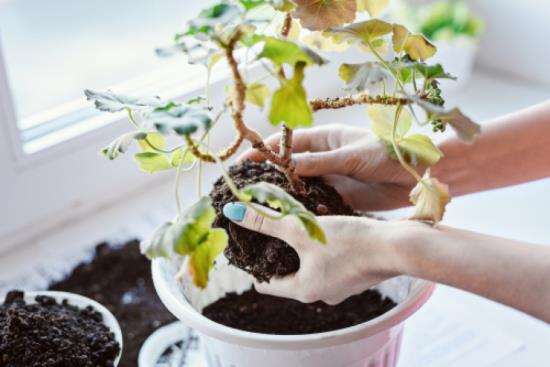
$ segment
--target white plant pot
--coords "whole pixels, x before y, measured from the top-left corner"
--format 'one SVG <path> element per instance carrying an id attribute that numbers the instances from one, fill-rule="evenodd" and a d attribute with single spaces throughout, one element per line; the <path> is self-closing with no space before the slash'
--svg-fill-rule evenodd
<path id="1" fill-rule="evenodd" d="M 252 281 L 250 275 L 220 260 L 211 274 L 209 286 L 203 291 L 193 285 L 189 276 L 180 281 L 175 277 L 180 265 L 176 262 L 164 259 L 155 259 L 152 265 L 152 270 L 155 287 L 162 301 L 171 312 L 186 325 L 193 328 L 200 334 L 209 367 L 374 367 L 394 367 L 397 363 L 403 329 L 403 322 L 424 304 L 433 292 L 434 284 L 421 280 L 402 277 L 392 279 L 381 284 L 377 288 L 383 295 L 391 298 L 398 303 L 396 307 L 377 318 L 358 325 L 330 332 L 302 335 L 273 335 L 248 332 L 221 325 L 203 316 L 200 311 L 207 305 L 222 297 L 228 292 L 242 292 L 250 288 Z"/>
<path id="2" fill-rule="evenodd" d="M 474 39 L 464 37 L 460 37 L 450 40 L 436 42 L 437 52 L 432 59 L 428 60 L 428 64 L 439 63 L 444 67 L 445 71 L 458 78 L 456 81 L 448 80 L 441 80 L 441 89 L 450 93 L 463 90 L 470 80 L 472 76 L 474 65 L 478 47 L 478 42 Z"/>
<path id="3" fill-rule="evenodd" d="M 103 323 L 113 332 L 115 339 L 120 345 L 120 351 L 114 362 L 115 367 L 119 364 L 122 352 L 123 344 L 123 339 L 121 329 L 114 315 L 105 307 L 92 299 L 73 293 L 58 291 L 38 291 L 34 292 L 24 292 L 24 299 L 27 304 L 36 304 L 35 296 L 48 296 L 54 298 L 59 303 L 66 299 L 70 305 L 75 306 L 81 309 L 90 306 L 97 311 L 103 316 Z M 3 298 L 0 302 L 1 303 L 5 302 Z"/>

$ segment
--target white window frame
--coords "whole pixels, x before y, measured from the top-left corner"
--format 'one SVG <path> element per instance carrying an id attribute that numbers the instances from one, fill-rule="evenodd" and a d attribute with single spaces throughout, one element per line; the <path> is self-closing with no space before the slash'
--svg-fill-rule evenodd
<path id="1" fill-rule="evenodd" d="M 4 61 L 2 45 L 0 43 L 0 167 L 2 171 L 0 182 L 0 202 L 2 202 L 0 220 L 0 253 L 13 247 L 31 241 L 49 230 L 61 227 L 68 222 L 100 208 L 114 203 L 137 192 L 145 186 L 167 179 L 170 175 L 158 174 L 152 177 L 139 171 L 131 159 L 122 159 L 112 162 L 108 162 L 98 156 L 99 149 L 130 128 L 129 124 L 124 114 L 112 115 L 102 113 L 100 122 L 96 121 L 93 127 L 88 130 L 34 153 L 28 154 L 24 152 L 8 78 Z M 202 92 L 204 77 L 200 72 L 187 77 L 183 93 L 180 85 L 178 91 L 167 88 L 160 91 L 168 98 L 189 98 Z M 219 82 L 224 74 L 223 70 L 213 78 Z"/>

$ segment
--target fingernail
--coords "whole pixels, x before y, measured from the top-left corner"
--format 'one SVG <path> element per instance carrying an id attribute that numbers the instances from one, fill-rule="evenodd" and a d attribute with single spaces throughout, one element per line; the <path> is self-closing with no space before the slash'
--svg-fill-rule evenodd
<path id="1" fill-rule="evenodd" d="M 296 158 L 293 156 L 291 156 L 291 162 L 293 166 L 296 166 Z"/>
<path id="2" fill-rule="evenodd" d="M 246 210 L 247 209 L 245 205 L 237 202 L 238 203 L 228 203 L 224 205 L 223 209 L 223 213 L 228 219 L 240 222 L 243 220 Z"/>

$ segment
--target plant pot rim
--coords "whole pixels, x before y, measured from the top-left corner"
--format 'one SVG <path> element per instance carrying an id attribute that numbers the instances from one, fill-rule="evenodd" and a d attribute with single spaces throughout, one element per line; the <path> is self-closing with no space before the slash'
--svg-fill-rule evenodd
<path id="1" fill-rule="evenodd" d="M 200 333 L 235 344 L 258 348 L 289 349 L 295 350 L 326 347 L 328 343 L 332 345 L 348 343 L 375 335 L 400 324 L 418 310 L 429 299 L 435 288 L 435 283 L 420 279 L 413 279 L 412 289 L 407 297 L 391 310 L 376 318 L 360 324 L 345 328 L 327 332 L 299 335 L 281 335 L 257 333 L 245 331 L 219 324 L 205 317 L 188 303 L 177 298 L 171 291 L 167 280 L 162 271 L 163 265 L 167 264 L 167 259 L 159 259 L 152 260 L 152 272 L 154 285 L 160 298 L 167 308 L 171 312 L 186 325 L 195 329 Z"/>
<path id="2" fill-rule="evenodd" d="M 24 291 L 24 299 L 27 304 L 32 304 L 36 303 L 35 298 L 37 296 L 47 296 L 55 298 L 58 303 L 59 303 L 66 299 L 70 305 L 75 306 L 82 309 L 87 306 L 91 306 L 95 310 L 101 313 L 103 317 L 103 324 L 107 326 L 114 335 L 116 340 L 120 346 L 120 351 L 117 357 L 114 361 L 114 366 L 118 365 L 122 355 L 123 343 L 122 331 L 118 322 L 114 315 L 103 305 L 92 299 L 75 293 L 59 291 Z M 0 300 L 3 304 L 5 298 L 3 296 Z"/>

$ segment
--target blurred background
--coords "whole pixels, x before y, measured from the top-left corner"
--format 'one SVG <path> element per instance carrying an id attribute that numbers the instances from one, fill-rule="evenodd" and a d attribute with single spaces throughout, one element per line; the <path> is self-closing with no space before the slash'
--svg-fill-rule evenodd
<path id="1" fill-rule="evenodd" d="M 153 51 L 156 47 L 170 45 L 176 32 L 202 8 L 214 1 L 164 0 L 157 1 L 135 0 L 0 0 L 0 213 L 0 286 L 8 286 L 23 272 L 27 272 L 38 259 L 27 254 L 43 251 L 45 262 L 55 250 L 62 256 L 73 250 L 76 259 L 80 250 L 104 238 L 143 236 L 161 220 L 173 214 L 172 176 L 162 174 L 151 176 L 138 171 L 131 159 L 123 158 L 111 163 L 97 157 L 99 149 L 128 127 L 122 116 L 98 114 L 83 97 L 83 88 L 113 91 L 141 96 L 160 95 L 166 98 L 190 97 L 199 93 L 206 72 L 201 67 L 187 65 L 182 57 L 158 59 Z M 492 118 L 550 98 L 550 1 L 544 0 L 504 1 L 500 0 L 471 1 L 393 1 L 384 17 L 401 22 L 425 34 L 438 46 L 437 60 L 460 79 L 458 83 L 443 85 L 449 105 L 459 105 L 465 113 L 482 123 Z M 455 357 L 443 362 L 437 351 L 427 350 L 422 361 L 411 350 L 424 347 L 411 341 L 429 337 L 425 329 L 436 329 L 437 322 L 422 315 L 410 328 L 416 337 L 406 344 L 402 366 L 540 366 L 546 364 L 550 345 L 549 327 L 500 305 L 441 286 L 429 305 L 436 314 L 453 315 L 455 324 L 470 325 L 457 339 L 444 339 L 448 344 L 463 347 L 448 348 L 444 354 Z M 517 239 L 550 244 L 550 180 L 543 180 L 535 183 L 454 199 L 445 220 L 446 224 Z M 369 126 L 361 109 L 344 112 L 325 111 L 318 116 L 318 123 L 339 122 Z M 315 95 L 334 95 L 341 87 L 337 79 L 323 78 L 321 69 L 307 79 Z M 222 67 L 214 76 L 213 93 L 221 98 L 225 73 Z M 215 144 L 231 139 L 230 129 L 222 126 L 216 133 Z M 270 132 L 258 111 L 250 114 L 263 132 Z M 207 170 L 206 191 L 214 175 Z"/>

